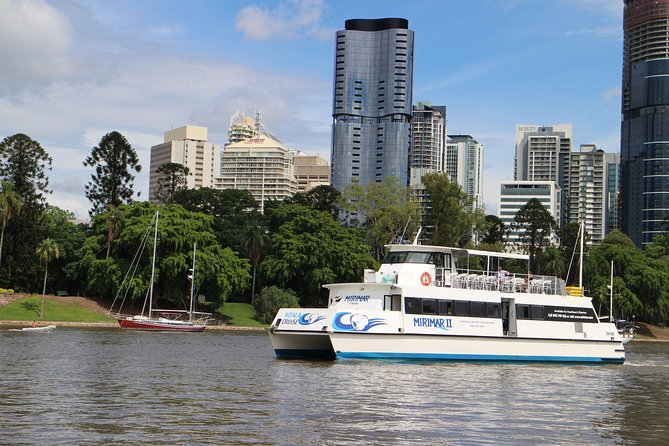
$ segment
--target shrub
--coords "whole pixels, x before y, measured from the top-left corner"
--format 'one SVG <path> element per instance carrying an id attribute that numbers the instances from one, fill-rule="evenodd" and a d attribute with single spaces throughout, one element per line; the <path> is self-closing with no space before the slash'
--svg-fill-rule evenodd
<path id="1" fill-rule="evenodd" d="M 277 312 L 281 308 L 294 308 L 299 306 L 299 301 L 293 290 L 284 290 L 275 286 L 271 286 L 263 288 L 260 294 L 253 300 L 252 304 L 256 311 L 256 316 L 258 320 L 264 323 L 271 323 Z"/>

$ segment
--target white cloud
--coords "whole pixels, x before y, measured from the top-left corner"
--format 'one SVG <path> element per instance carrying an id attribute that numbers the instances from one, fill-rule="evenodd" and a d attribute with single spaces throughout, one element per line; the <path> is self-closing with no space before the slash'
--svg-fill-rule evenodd
<path id="1" fill-rule="evenodd" d="M 617 99 L 621 98 L 622 92 L 622 91 L 621 87 L 615 87 L 605 91 L 603 94 L 603 97 L 608 100 Z"/>
<path id="2" fill-rule="evenodd" d="M 275 9 L 266 9 L 256 6 L 248 6 L 238 12 L 235 23 L 235 28 L 244 34 L 246 38 L 254 40 L 265 40 L 271 38 L 275 38 L 288 40 L 306 36 L 315 38 L 319 40 L 327 40 L 333 37 L 334 31 L 322 26 L 320 23 L 325 6 L 322 0 L 288 0 L 278 4 Z"/>

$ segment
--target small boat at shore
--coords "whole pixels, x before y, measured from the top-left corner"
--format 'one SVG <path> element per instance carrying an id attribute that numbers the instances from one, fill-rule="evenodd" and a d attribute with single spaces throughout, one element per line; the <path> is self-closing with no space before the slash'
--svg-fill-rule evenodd
<path id="1" fill-rule="evenodd" d="M 204 331 L 208 320 L 212 314 L 193 311 L 193 302 L 195 275 L 196 245 L 193 250 L 193 267 L 189 276 L 191 281 L 190 302 L 190 310 L 160 309 L 153 308 L 154 299 L 153 297 L 155 272 L 156 249 L 158 237 L 158 230 L 159 212 L 156 210 L 154 221 L 155 226 L 150 227 L 154 228 L 153 251 L 150 283 L 148 293 L 148 310 L 147 315 L 121 315 L 120 311 L 114 314 L 110 308 L 109 314 L 115 317 L 121 329 L 148 331 L 198 332 Z M 140 249 L 146 244 L 146 237 Z"/>
<path id="2" fill-rule="evenodd" d="M 329 291 L 328 308 L 280 308 L 268 330 L 277 358 L 367 358 L 467 361 L 508 361 L 621 364 L 626 359 L 623 341 L 614 323 L 599 321 L 590 297 L 583 296 L 582 289 L 567 290 L 565 281 L 555 277 L 524 274 L 498 274 L 502 260 L 509 263 L 530 259 L 526 255 L 413 244 L 415 245 L 389 245 L 389 251 L 378 271 L 365 270 L 363 282 L 324 285 Z"/>
<path id="3" fill-rule="evenodd" d="M 9 331 L 29 332 L 34 333 L 48 333 L 52 331 L 56 328 L 56 325 L 50 325 L 46 326 L 43 326 L 25 327 L 18 329 L 10 329 Z"/>

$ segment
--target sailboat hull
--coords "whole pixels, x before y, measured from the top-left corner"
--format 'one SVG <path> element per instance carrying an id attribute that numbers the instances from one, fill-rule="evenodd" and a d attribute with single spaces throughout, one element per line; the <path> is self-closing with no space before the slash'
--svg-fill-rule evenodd
<path id="1" fill-rule="evenodd" d="M 120 328 L 125 329 L 147 331 L 165 331 L 188 332 L 201 332 L 205 330 L 206 326 L 182 321 L 160 321 L 147 319 L 143 320 L 125 319 L 119 319 L 118 321 Z"/>

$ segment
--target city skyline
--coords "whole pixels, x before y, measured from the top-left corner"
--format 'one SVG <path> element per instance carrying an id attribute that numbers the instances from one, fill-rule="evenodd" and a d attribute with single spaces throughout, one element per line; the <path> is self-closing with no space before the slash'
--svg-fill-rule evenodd
<path id="1" fill-rule="evenodd" d="M 231 115 L 237 110 L 252 116 L 259 108 L 264 124 L 289 147 L 330 159 L 335 32 L 350 18 L 405 17 L 415 34 L 413 103 L 428 101 L 448 107 L 448 134 L 468 134 L 486 146 L 483 197 L 487 213 L 496 214 L 500 181 L 513 179 L 514 125 L 526 122 L 539 124 L 572 123 L 575 146 L 593 144 L 609 153 L 620 151 L 620 94 L 622 66 L 622 2 L 605 0 L 422 2 L 408 5 L 404 2 L 241 1 L 184 3 L 175 1 L 120 1 L 112 3 L 83 0 L 58 1 L 8 0 L 0 15 L 0 52 L 5 68 L 0 76 L 0 138 L 23 132 L 40 143 L 54 159 L 49 202 L 85 218 L 90 205 L 82 191 L 92 172 L 81 164 L 103 135 L 115 129 L 125 136 L 137 151 L 143 168 L 133 184 L 142 201 L 148 199 L 149 147 L 160 143 L 166 130 L 187 125 L 207 126 L 211 143 L 225 145 Z"/>

